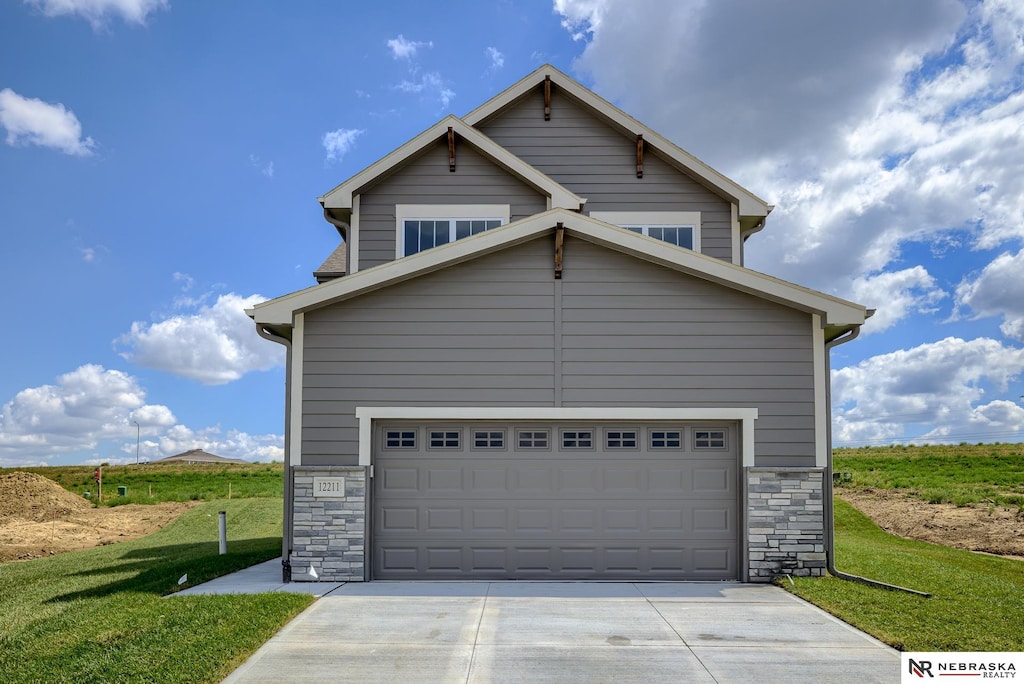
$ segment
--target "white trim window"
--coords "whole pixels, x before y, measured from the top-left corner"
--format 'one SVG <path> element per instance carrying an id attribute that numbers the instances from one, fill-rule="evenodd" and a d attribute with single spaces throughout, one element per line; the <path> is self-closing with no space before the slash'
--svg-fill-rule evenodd
<path id="1" fill-rule="evenodd" d="M 431 248 L 481 233 L 509 223 L 510 205 L 396 205 L 396 258 L 412 255 Z"/>
<path id="2" fill-rule="evenodd" d="M 595 211 L 590 213 L 591 217 L 616 225 L 622 228 L 678 246 L 700 252 L 700 212 L 615 212 Z"/>

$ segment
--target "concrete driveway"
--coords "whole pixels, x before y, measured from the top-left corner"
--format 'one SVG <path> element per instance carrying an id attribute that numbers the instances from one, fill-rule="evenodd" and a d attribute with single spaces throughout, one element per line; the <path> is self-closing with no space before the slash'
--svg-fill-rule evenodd
<path id="1" fill-rule="evenodd" d="M 224 681 L 229 682 L 730 682 L 890 682 L 899 680 L 899 653 L 775 586 L 723 583 L 380 582 L 345 584 L 323 597 L 284 628 Z"/>

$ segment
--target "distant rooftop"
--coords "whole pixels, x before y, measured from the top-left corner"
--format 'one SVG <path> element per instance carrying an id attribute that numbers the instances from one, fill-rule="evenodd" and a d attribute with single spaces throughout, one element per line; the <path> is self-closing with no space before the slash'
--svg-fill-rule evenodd
<path id="1" fill-rule="evenodd" d="M 201 449 L 194 449 L 151 462 L 152 463 L 166 463 L 177 462 L 197 464 L 200 463 L 249 463 L 244 459 L 227 458 L 219 456 L 206 452 Z"/>

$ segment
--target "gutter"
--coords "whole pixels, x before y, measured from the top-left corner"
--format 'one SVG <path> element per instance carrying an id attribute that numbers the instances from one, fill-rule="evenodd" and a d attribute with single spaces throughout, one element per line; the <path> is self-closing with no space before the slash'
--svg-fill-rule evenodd
<path id="1" fill-rule="evenodd" d="M 324 207 L 323 210 L 324 219 L 336 228 L 344 241 L 348 242 L 348 233 L 350 228 L 350 224 L 336 218 L 331 214 L 330 210 Z"/>
<path id="2" fill-rule="evenodd" d="M 839 571 L 835 566 L 834 539 L 834 513 L 832 427 L 830 414 L 827 426 L 827 463 L 824 475 L 823 490 L 823 511 L 825 518 L 825 537 L 826 569 L 830 574 L 839 579 L 856 582 L 879 588 L 904 592 L 931 599 L 931 594 Z M 825 361 L 826 377 L 830 378 L 831 374 L 830 353 L 832 348 L 856 339 L 860 333 L 859 326 L 825 343 Z M 826 382 L 826 400 L 831 414 L 831 383 Z"/>
<path id="3" fill-rule="evenodd" d="M 291 394 L 290 390 L 292 358 L 291 341 L 270 331 L 263 324 L 256 324 L 257 332 L 263 339 L 283 345 L 286 349 L 286 369 L 284 447 L 284 491 L 282 537 L 282 581 L 288 583 L 292 581 L 290 558 L 292 550 L 293 486 L 293 469 L 291 464 L 290 439 Z"/>

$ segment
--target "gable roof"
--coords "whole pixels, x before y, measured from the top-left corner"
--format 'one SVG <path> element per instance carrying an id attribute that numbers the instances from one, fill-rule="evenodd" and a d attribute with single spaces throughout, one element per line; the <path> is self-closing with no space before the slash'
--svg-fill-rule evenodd
<path id="1" fill-rule="evenodd" d="M 351 209 L 354 195 L 364 186 L 394 169 L 446 134 L 449 127 L 464 141 L 472 145 L 491 160 L 548 196 L 550 200 L 549 208 L 562 208 L 579 210 L 586 201 L 492 140 L 459 118 L 449 115 L 386 156 L 317 199 L 325 209 Z"/>
<path id="2" fill-rule="evenodd" d="M 282 331 L 292 327 L 294 314 L 317 309 L 529 241 L 553 230 L 560 222 L 570 235 L 671 269 L 802 311 L 821 315 L 823 324 L 837 331 L 863 324 L 868 314 L 863 306 L 800 286 L 736 265 L 629 231 L 591 217 L 563 209 L 554 209 L 466 238 L 258 304 L 247 312 L 257 324 Z"/>
<path id="3" fill-rule="evenodd" d="M 545 64 L 513 85 L 462 117 L 463 121 L 472 126 L 476 126 L 497 114 L 506 107 L 531 92 L 549 76 L 552 83 L 620 128 L 635 134 L 642 134 L 645 143 L 653 146 L 674 165 L 685 170 L 711 189 L 737 203 L 744 233 L 759 231 L 764 219 L 774 207 L 681 148 L 666 138 L 549 64 Z"/>

